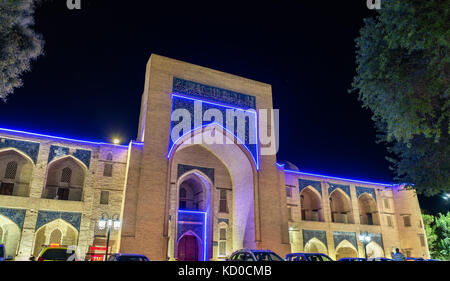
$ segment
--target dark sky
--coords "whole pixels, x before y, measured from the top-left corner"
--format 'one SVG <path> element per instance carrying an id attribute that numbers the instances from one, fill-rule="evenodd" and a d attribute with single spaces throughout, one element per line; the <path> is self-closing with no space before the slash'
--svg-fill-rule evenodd
<path id="1" fill-rule="evenodd" d="M 356 95 L 348 93 L 355 71 L 355 40 L 363 23 L 363 18 L 374 15 L 366 6 L 366 0 L 324 1 L 292 1 L 288 4 L 280 1 L 243 3 L 226 1 L 220 6 L 217 1 L 201 2 L 187 1 L 170 3 L 165 6 L 156 5 L 151 1 L 133 0 L 123 1 L 101 0 L 82 0 L 82 10 L 68 10 L 64 0 L 45 1 L 38 8 L 36 14 L 36 29 L 46 39 L 45 54 L 34 63 L 32 71 L 24 76 L 24 87 L 16 91 L 6 104 L 0 102 L 0 126 L 2 127 L 89 140 L 110 141 L 115 134 L 127 141 L 136 138 L 141 96 L 144 84 L 145 67 L 150 55 L 154 53 L 271 84 L 273 88 L 274 107 L 280 109 L 280 149 L 277 160 L 288 160 L 296 164 L 302 171 L 391 183 L 393 175 L 385 158 L 386 152 L 384 146 L 375 143 L 375 132 L 370 112 L 361 108 Z M 421 201 L 430 209 L 442 207 L 442 202 L 436 198 Z"/>

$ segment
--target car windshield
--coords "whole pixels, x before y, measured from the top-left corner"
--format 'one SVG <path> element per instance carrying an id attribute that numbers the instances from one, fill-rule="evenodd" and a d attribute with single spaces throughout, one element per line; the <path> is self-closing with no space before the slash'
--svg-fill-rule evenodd
<path id="1" fill-rule="evenodd" d="M 141 256 L 120 256 L 118 260 L 118 261 L 131 262 L 138 262 L 147 261 L 149 260 L 145 257 Z"/>
<path id="2" fill-rule="evenodd" d="M 73 250 L 61 249 L 49 249 L 48 248 L 42 256 L 42 258 L 45 260 L 58 261 L 67 261 L 71 255 L 72 256 L 74 253 L 74 251 Z"/>
<path id="3" fill-rule="evenodd" d="M 254 253 L 255 257 L 256 257 L 257 261 L 284 261 L 284 259 L 283 259 L 277 255 L 273 253 L 267 252 L 260 252 L 258 253 Z"/>
<path id="4" fill-rule="evenodd" d="M 310 261 L 333 261 L 330 258 L 324 255 L 320 255 L 310 254 L 311 255 L 306 255 L 306 256 L 309 262 Z"/>

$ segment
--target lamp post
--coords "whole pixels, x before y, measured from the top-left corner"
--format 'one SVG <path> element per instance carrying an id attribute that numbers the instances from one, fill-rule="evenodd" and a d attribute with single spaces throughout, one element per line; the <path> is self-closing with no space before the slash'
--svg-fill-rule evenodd
<path id="1" fill-rule="evenodd" d="M 107 228 L 107 243 L 106 248 L 105 261 L 107 261 L 108 257 L 109 245 L 111 229 L 112 228 L 115 230 L 119 230 L 121 226 L 120 215 L 116 214 L 110 217 L 107 213 L 103 213 L 101 218 L 98 222 L 98 226 L 100 230 L 105 230 L 103 229 Z"/>
<path id="2" fill-rule="evenodd" d="M 359 236 L 360 243 L 361 242 L 362 242 L 364 246 L 365 255 L 366 261 L 368 257 L 367 254 L 367 245 L 371 242 L 371 238 L 368 232 L 361 232 Z"/>

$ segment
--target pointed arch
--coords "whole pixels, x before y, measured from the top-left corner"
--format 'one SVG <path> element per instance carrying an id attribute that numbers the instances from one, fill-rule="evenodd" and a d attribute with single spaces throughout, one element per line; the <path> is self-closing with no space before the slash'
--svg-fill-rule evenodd
<path id="1" fill-rule="evenodd" d="M 337 223 L 343 223 L 348 224 L 346 223 L 354 224 L 352 204 L 351 199 L 345 191 L 340 188 L 336 188 L 336 189 L 332 191 L 329 195 L 330 205 L 331 216 L 332 222 Z"/>
<path id="2" fill-rule="evenodd" d="M 343 240 L 337 246 L 335 251 L 336 255 L 336 260 L 338 260 L 344 258 L 357 258 L 358 256 L 358 251 L 352 243 L 347 240 Z"/>
<path id="3" fill-rule="evenodd" d="M 328 254 L 328 250 L 326 245 L 321 241 L 315 237 L 312 237 L 306 244 L 305 242 L 304 250 L 305 252 L 310 253 L 319 253 Z"/>
<path id="4" fill-rule="evenodd" d="M 372 196 L 372 195 L 366 192 L 365 192 L 360 195 L 358 199 L 358 203 L 360 219 L 360 224 L 369 225 L 379 225 L 380 223 L 379 214 L 377 210 L 377 206 L 376 202 Z"/>
<path id="5" fill-rule="evenodd" d="M 0 178 L 1 182 L 0 191 L 1 195 L 13 196 L 28 197 L 30 192 L 30 185 L 35 165 L 34 161 L 25 153 L 14 148 L 8 148 L 0 150 Z"/>
<path id="6" fill-rule="evenodd" d="M 5 252 L 6 256 L 10 256 L 15 257 L 17 253 L 18 248 L 21 235 L 21 228 L 13 221 L 9 218 L 1 214 L 0 215 L 0 227 L 2 230 L 2 237 L 0 237 L 2 239 L 1 243 L 5 246 Z"/>
<path id="7" fill-rule="evenodd" d="M 324 221 L 323 213 L 322 200 L 321 194 L 312 186 L 308 186 L 302 190 L 300 194 L 301 218 L 305 221 Z"/>
<path id="8" fill-rule="evenodd" d="M 4 149 L 0 149 L 0 155 L 4 154 L 2 153 L 12 152 L 16 153 L 23 157 L 25 159 L 34 167 L 35 165 L 35 163 L 31 157 L 25 153 L 15 148 L 2 148 Z"/>
<path id="9" fill-rule="evenodd" d="M 367 252 L 367 256 L 369 259 L 372 258 L 384 258 L 385 256 L 384 250 L 383 249 L 377 242 L 373 241 L 371 241 L 366 247 Z"/>
<path id="10" fill-rule="evenodd" d="M 60 239 L 60 243 L 66 246 L 73 246 L 78 244 L 78 238 L 79 232 L 72 224 L 61 218 L 59 218 L 52 221 L 48 222 L 37 229 L 35 233 L 33 249 L 33 254 L 36 258 L 44 247 L 44 246 L 52 243 L 52 235 L 59 232 L 61 234 Z"/>

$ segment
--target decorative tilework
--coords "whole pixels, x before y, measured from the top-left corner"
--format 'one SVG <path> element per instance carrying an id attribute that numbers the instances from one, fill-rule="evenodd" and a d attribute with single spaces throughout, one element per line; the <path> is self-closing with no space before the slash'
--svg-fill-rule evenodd
<path id="1" fill-rule="evenodd" d="M 0 137 L 0 140 L 4 140 L 0 142 L 0 149 L 7 148 L 14 148 L 24 153 L 30 157 L 33 161 L 35 165 L 36 164 L 38 155 L 39 153 L 40 144 L 38 143 L 24 141 L 8 139 Z"/>
<path id="2" fill-rule="evenodd" d="M 328 183 L 329 185 L 328 194 L 331 195 L 331 193 L 335 190 L 339 188 L 343 191 L 351 198 L 350 186 Z"/>
<path id="3" fill-rule="evenodd" d="M 371 241 L 374 241 L 375 242 L 383 248 L 384 248 L 382 237 L 382 234 L 374 233 L 369 233 L 367 234 L 371 237 Z"/>
<path id="4" fill-rule="evenodd" d="M 60 157 L 63 156 L 70 155 L 70 148 L 51 145 L 50 149 L 48 163 L 49 163 L 55 159 Z M 71 156 L 73 156 L 85 164 L 88 168 L 90 167 L 91 155 L 91 151 L 77 149 L 76 152 Z"/>
<path id="5" fill-rule="evenodd" d="M 218 224 L 222 223 L 223 222 L 227 224 L 228 226 L 229 224 L 229 219 L 227 219 L 219 218 L 218 220 Z"/>
<path id="6" fill-rule="evenodd" d="M 177 179 L 178 179 L 183 175 L 188 172 L 194 170 L 198 170 L 202 172 L 209 177 L 213 184 L 214 182 L 214 170 L 213 168 L 209 168 L 193 166 L 188 165 L 178 164 Z"/>
<path id="7" fill-rule="evenodd" d="M 0 208 L 0 215 L 2 215 L 6 217 L 15 223 L 16 223 L 19 228 L 22 229 L 26 213 L 26 210 L 22 209 L 16 209 Z"/>
<path id="8" fill-rule="evenodd" d="M 303 243 L 304 247 L 312 238 L 315 238 L 322 242 L 328 248 L 326 236 L 326 231 L 307 230 L 303 230 Z"/>
<path id="9" fill-rule="evenodd" d="M 333 232 L 334 244 L 335 247 L 339 246 L 339 245 L 342 241 L 346 240 L 352 244 L 357 250 L 358 248 L 357 244 L 356 233 L 354 232 Z"/>
<path id="10" fill-rule="evenodd" d="M 58 219 L 61 219 L 71 224 L 75 229 L 80 230 L 81 219 L 82 215 L 81 213 L 56 212 L 48 211 L 39 211 L 36 226 L 36 230 L 43 226 L 44 225 Z"/>
<path id="11" fill-rule="evenodd" d="M 177 235 L 177 239 L 178 239 L 184 234 L 189 231 L 191 231 L 195 233 L 198 237 L 202 238 L 204 237 L 203 233 L 204 229 L 204 214 L 202 213 L 187 213 L 179 212 L 178 215 L 178 220 Z M 179 223 L 181 222 L 192 222 L 190 223 Z"/>
<path id="12" fill-rule="evenodd" d="M 255 118 L 257 118 L 256 113 L 238 111 L 238 113 L 243 113 L 241 118 L 242 122 L 237 122 L 238 118 L 227 113 L 227 108 L 207 103 L 201 102 L 201 116 L 197 116 L 194 109 L 196 103 L 194 100 L 182 98 L 183 97 L 173 96 L 172 103 L 172 112 L 179 109 L 187 110 L 191 116 L 191 124 L 189 128 L 191 131 L 213 123 L 217 123 L 225 128 L 238 137 L 251 153 L 254 159 L 258 159 L 258 136 L 256 135 L 257 131 Z M 209 110 L 218 110 L 223 115 L 223 120 L 218 120 L 204 121 L 203 118 L 204 113 Z M 173 141 L 190 132 L 181 130 L 179 135 L 171 135 L 170 139 L 169 148 L 173 147 Z M 175 131 L 172 129 L 182 121 L 171 121 L 171 134 Z M 232 127 L 226 124 L 234 124 L 234 131 Z"/>
<path id="13" fill-rule="evenodd" d="M 299 188 L 300 193 L 306 188 L 309 186 L 311 186 L 317 190 L 320 194 L 322 197 L 322 193 L 321 182 L 319 181 L 315 181 L 309 180 L 299 179 Z"/>
<path id="14" fill-rule="evenodd" d="M 376 193 L 374 188 L 369 188 L 356 186 L 356 190 L 357 198 L 359 198 L 363 193 L 367 193 L 372 196 L 372 197 L 376 202 Z"/>
<path id="15" fill-rule="evenodd" d="M 173 92 L 191 96 L 196 98 L 203 99 L 209 101 L 216 102 L 246 109 L 253 108 L 251 109 L 256 109 L 256 98 L 253 96 L 240 93 L 203 84 L 174 77 L 173 82 Z"/>

